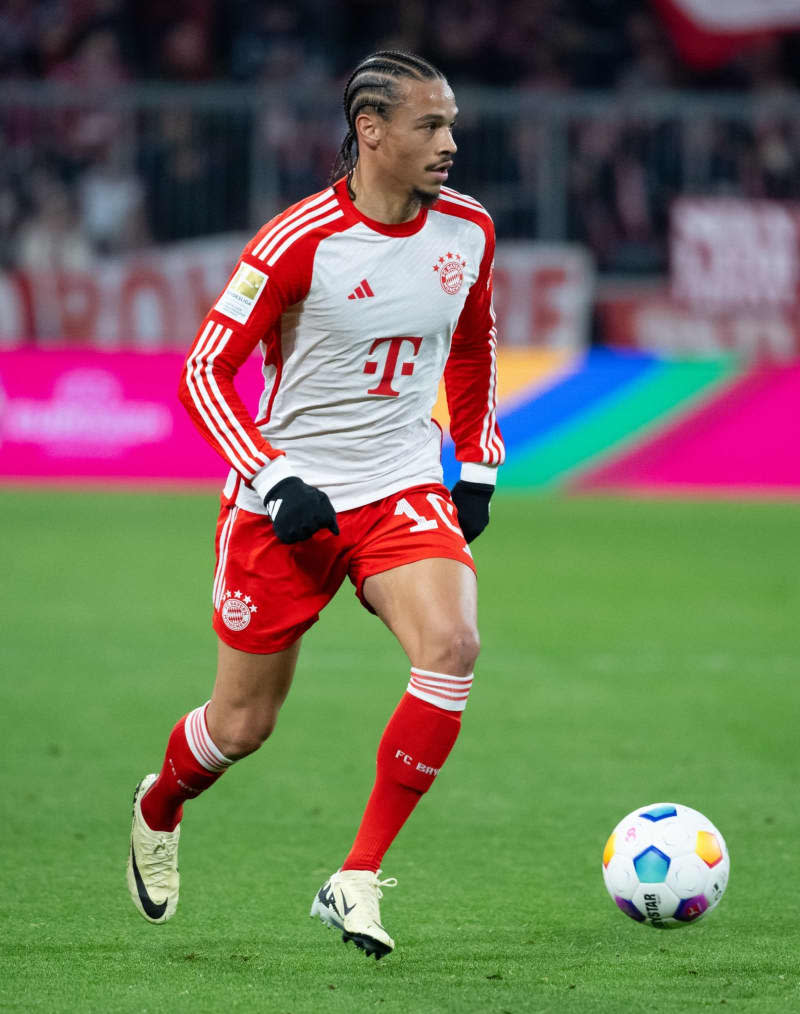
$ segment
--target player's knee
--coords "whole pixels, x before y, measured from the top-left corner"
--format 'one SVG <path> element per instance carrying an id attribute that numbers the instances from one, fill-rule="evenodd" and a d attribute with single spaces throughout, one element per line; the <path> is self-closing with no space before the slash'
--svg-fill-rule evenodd
<path id="1" fill-rule="evenodd" d="M 478 631 L 473 627 L 464 627 L 454 637 L 452 648 L 454 661 L 457 665 L 457 669 L 446 670 L 453 675 L 467 675 L 472 673 L 480 651 L 480 641 Z"/>
<path id="2" fill-rule="evenodd" d="M 420 667 L 456 676 L 471 675 L 480 650 L 480 641 L 477 629 L 470 624 L 458 624 L 446 627 L 431 638 L 424 653 L 426 660 Z"/>
<path id="3" fill-rule="evenodd" d="M 231 716 L 216 733 L 215 738 L 219 738 L 218 747 L 225 756 L 233 760 L 238 760 L 257 751 L 273 732 L 277 719 L 277 712 L 269 712 L 258 715 L 248 714 Z"/>

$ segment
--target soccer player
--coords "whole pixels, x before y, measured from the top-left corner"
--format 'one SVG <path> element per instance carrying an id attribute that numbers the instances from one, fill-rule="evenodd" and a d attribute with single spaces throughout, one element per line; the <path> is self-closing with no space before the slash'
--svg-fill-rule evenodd
<path id="1" fill-rule="evenodd" d="M 384 854 L 441 769 L 459 733 L 478 651 L 475 568 L 468 545 L 487 525 L 497 467 L 505 457 L 495 409 L 495 325 L 492 307 L 493 224 L 480 203 L 445 186 L 456 149 L 452 134 L 457 111 L 453 93 L 441 72 L 415 55 L 379 51 L 358 64 L 344 90 L 348 128 L 329 188 L 300 202 L 265 225 L 246 246 L 229 282 L 202 324 L 185 364 L 179 394 L 199 430 L 230 464 L 217 529 L 212 621 L 219 638 L 217 675 L 211 699 L 180 719 L 170 735 L 161 772 L 144 777 L 135 792 L 127 882 L 135 907 L 150 922 L 164 922 L 174 914 L 178 899 L 177 852 L 183 803 L 208 789 L 235 762 L 258 749 L 271 733 L 293 677 L 302 636 L 348 576 L 361 602 L 394 633 L 411 661 L 410 681 L 379 742 L 375 782 L 350 852 L 314 897 L 311 914 L 378 959 L 395 947 L 379 916 L 381 889 L 397 881 L 378 879 Z M 450 494 L 442 484 L 440 429 L 430 417 L 443 373 L 461 477 Z M 233 376 L 259 342 L 266 383 L 255 421 L 234 390 Z"/>

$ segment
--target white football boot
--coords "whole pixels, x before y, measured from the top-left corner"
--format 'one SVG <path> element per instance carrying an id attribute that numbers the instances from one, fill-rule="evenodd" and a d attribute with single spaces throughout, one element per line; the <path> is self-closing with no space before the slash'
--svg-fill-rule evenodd
<path id="1" fill-rule="evenodd" d="M 382 880 L 372 871 L 352 870 L 340 871 L 330 877 L 315 896 L 310 912 L 311 917 L 318 917 L 326 926 L 340 930 L 344 942 L 352 941 L 369 956 L 373 955 L 378 959 L 394 950 L 394 942 L 382 925 L 380 919 L 379 900 L 384 896 L 381 888 L 397 886 L 396 878 Z"/>
<path id="2" fill-rule="evenodd" d="M 131 837 L 127 866 L 127 884 L 134 906 L 144 918 L 153 923 L 164 923 L 176 912 L 179 894 L 178 847 L 180 833 L 180 823 L 173 832 L 152 830 L 146 823 L 141 812 L 141 799 L 157 778 L 157 774 L 149 774 L 139 784 L 134 792 Z"/>

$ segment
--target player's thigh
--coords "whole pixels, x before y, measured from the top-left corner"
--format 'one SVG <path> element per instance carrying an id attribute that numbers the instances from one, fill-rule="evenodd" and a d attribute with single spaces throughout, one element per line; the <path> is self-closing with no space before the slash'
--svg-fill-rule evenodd
<path id="1" fill-rule="evenodd" d="M 219 638 L 218 672 L 213 695 L 207 714 L 210 735 L 225 756 L 237 757 L 253 751 L 269 736 L 290 686 L 302 634 L 311 627 L 342 581 L 347 571 L 347 547 L 326 530 L 300 544 L 288 546 L 278 540 L 267 517 L 225 505 L 220 514 L 217 529 L 217 562 L 213 590 L 214 609 L 213 624 Z"/>
<path id="2" fill-rule="evenodd" d="M 266 739 L 274 727 L 278 713 L 290 689 L 300 648 L 300 639 L 287 648 L 270 654 L 252 653 L 238 650 L 218 639 L 218 663 L 215 684 L 206 716 L 210 735 L 225 755 L 231 757 L 251 752 Z"/>
<path id="3" fill-rule="evenodd" d="M 397 638 L 414 667 L 457 675 L 467 675 L 471 672 L 479 650 L 477 619 L 477 583 L 474 571 L 462 562 L 447 558 L 428 558 L 399 566 L 370 576 L 364 582 L 362 595 Z"/>
<path id="4" fill-rule="evenodd" d="M 477 590 L 473 558 L 457 520 L 457 514 L 448 490 L 435 482 L 406 489 L 364 509 L 364 519 L 372 523 L 356 547 L 348 571 L 364 604 L 378 614 L 397 637 L 415 667 L 464 676 L 471 672 L 479 647 L 477 627 Z"/>
<path id="5" fill-rule="evenodd" d="M 213 626 L 220 640 L 241 653 L 274 654 L 292 646 L 317 620 L 320 612 L 335 594 L 347 572 L 347 545 L 328 531 L 317 532 L 313 537 L 295 545 L 285 545 L 275 535 L 269 518 L 234 507 L 223 507 L 217 526 L 217 561 L 213 589 Z"/>

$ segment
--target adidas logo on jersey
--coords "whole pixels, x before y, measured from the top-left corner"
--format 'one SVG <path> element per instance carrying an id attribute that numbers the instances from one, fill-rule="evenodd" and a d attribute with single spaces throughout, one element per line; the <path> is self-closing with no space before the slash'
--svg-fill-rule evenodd
<path id="1" fill-rule="evenodd" d="M 354 291 L 349 294 L 347 298 L 350 300 L 357 299 L 362 299 L 372 297 L 375 295 L 366 279 L 362 279 L 361 281 Z"/>

